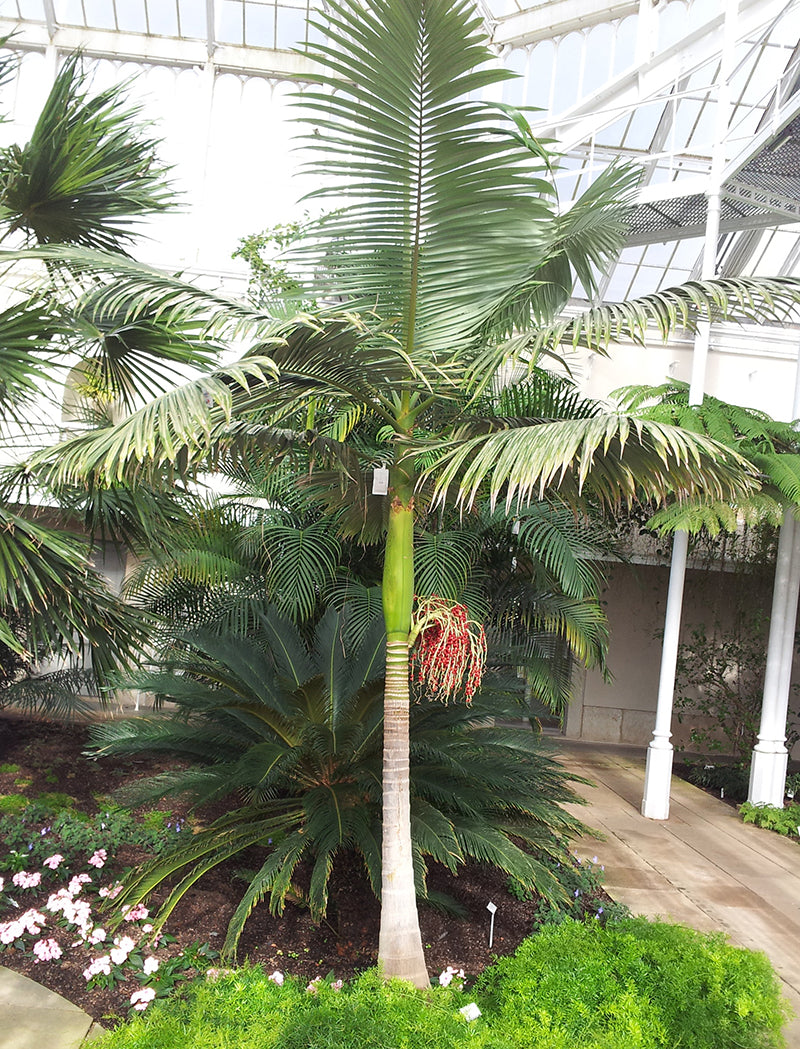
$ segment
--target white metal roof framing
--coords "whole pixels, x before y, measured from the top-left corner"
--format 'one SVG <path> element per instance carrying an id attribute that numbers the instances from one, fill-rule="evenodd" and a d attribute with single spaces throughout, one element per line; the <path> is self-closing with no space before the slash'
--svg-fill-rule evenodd
<path id="1" fill-rule="evenodd" d="M 644 164 L 641 202 L 634 215 L 630 246 L 613 272 L 606 274 L 601 291 L 612 298 L 626 297 L 642 289 L 682 281 L 696 271 L 704 222 L 723 18 L 717 0 L 629 0 L 613 3 L 596 0 L 546 0 L 526 5 L 518 0 L 480 0 L 479 7 L 501 59 L 523 75 L 508 91 L 506 101 L 542 108 L 532 119 L 538 132 L 556 140 L 564 155 L 559 186 L 565 204 L 588 185 L 595 173 L 616 157 L 629 158 Z M 0 34 L 14 32 L 11 47 L 59 55 L 80 46 L 88 56 L 136 63 L 210 68 L 213 73 L 300 80 L 311 70 L 305 58 L 291 49 L 305 43 L 308 0 L 0 0 Z M 796 236 L 784 227 L 800 221 L 800 53 L 800 0 L 741 0 L 733 88 L 733 116 L 727 137 L 721 248 L 726 273 L 747 273 L 767 264 L 773 273 L 800 272 Z"/>

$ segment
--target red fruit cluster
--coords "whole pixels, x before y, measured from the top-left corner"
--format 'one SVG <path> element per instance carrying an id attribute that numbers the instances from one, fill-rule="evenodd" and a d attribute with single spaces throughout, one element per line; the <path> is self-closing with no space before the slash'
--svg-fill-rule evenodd
<path id="1" fill-rule="evenodd" d="M 480 685 L 485 666 L 486 652 L 486 639 L 484 627 L 469 619 L 467 608 L 459 603 L 447 601 L 434 595 L 430 598 L 418 599 L 414 619 L 421 627 L 411 658 L 412 681 L 426 690 L 432 696 L 446 702 L 462 691 L 468 704 Z"/>

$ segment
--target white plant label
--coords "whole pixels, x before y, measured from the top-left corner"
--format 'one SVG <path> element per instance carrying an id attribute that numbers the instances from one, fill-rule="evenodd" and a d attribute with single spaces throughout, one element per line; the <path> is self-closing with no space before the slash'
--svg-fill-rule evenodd
<path id="1" fill-rule="evenodd" d="M 377 467 L 373 470 L 372 491 L 372 495 L 386 495 L 388 492 L 389 476 L 389 471 L 387 467 Z"/>

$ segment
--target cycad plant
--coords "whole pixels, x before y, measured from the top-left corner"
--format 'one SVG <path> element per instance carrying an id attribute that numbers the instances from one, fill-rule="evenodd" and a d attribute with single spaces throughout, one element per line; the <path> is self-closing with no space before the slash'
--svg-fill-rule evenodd
<path id="1" fill-rule="evenodd" d="M 176 467 L 184 472 L 213 468 L 223 457 L 260 456 L 264 463 L 283 467 L 301 447 L 330 493 L 359 491 L 358 512 L 375 508 L 383 539 L 382 600 L 387 639 L 384 714 L 382 917 L 379 956 L 385 973 L 425 985 L 427 977 L 416 915 L 409 789 L 409 646 L 414 634 L 414 533 L 418 515 L 456 495 L 465 514 L 484 499 L 511 512 L 550 494 L 575 507 L 588 499 L 601 506 L 639 498 L 680 499 L 702 491 L 724 500 L 756 482 L 739 456 L 710 439 L 636 415 L 602 412 L 572 418 L 477 416 L 461 410 L 510 373 L 509 360 L 527 368 L 566 343 L 603 351 L 616 336 L 646 341 L 651 322 L 665 338 L 676 326 L 693 327 L 698 318 L 771 317 L 798 301 L 798 284 L 788 279 L 701 282 L 562 318 L 577 276 L 589 297 L 597 293 L 594 275 L 624 244 L 624 213 L 636 179 L 628 169 L 611 168 L 567 211 L 559 214 L 551 180 L 551 160 L 520 118 L 477 99 L 512 74 L 499 68 L 469 0 L 344 0 L 330 4 L 320 26 L 323 41 L 308 46 L 317 68 L 316 83 L 299 97 L 312 169 L 323 188 L 315 196 L 335 209 L 306 227 L 291 251 L 303 303 L 330 304 L 293 319 L 271 320 L 260 307 L 204 294 L 193 286 L 87 251 L 70 252 L 73 269 L 106 281 L 106 294 L 94 292 L 96 309 L 196 322 L 201 316 L 217 336 L 250 336 L 254 345 L 238 362 L 163 396 L 115 427 L 73 441 L 37 459 L 57 481 L 113 480 Z M 387 496 L 368 494 L 372 470 L 382 464 L 389 470 Z M 370 419 L 381 457 L 365 451 L 358 428 Z M 64 258 L 64 252 L 44 248 L 39 257 Z"/>
<path id="2" fill-rule="evenodd" d="M 233 798 L 226 814 L 129 878 L 118 903 L 138 903 L 167 878 L 174 885 L 157 918 L 159 927 L 186 891 L 208 870 L 254 846 L 260 848 L 263 858 L 230 922 L 224 952 L 233 954 L 243 925 L 256 903 L 267 897 L 274 912 L 282 913 L 287 895 L 304 898 L 315 918 L 326 914 L 331 869 L 345 850 L 360 855 L 376 895 L 381 887 L 381 771 L 385 635 L 379 615 L 354 643 L 348 611 L 327 610 L 307 643 L 291 621 L 267 605 L 247 639 L 206 627 L 175 634 L 169 656 L 152 672 L 139 675 L 132 683 L 175 705 L 171 714 L 104 723 L 92 731 L 96 754 L 166 752 L 190 759 L 192 768 L 157 776 L 140 787 L 137 799 L 189 792 L 197 804 Z M 520 717 L 520 680 L 497 678 L 495 688 L 484 688 L 471 708 L 434 702 L 422 695 L 411 711 L 411 823 L 417 892 L 425 898 L 428 860 L 455 871 L 469 858 L 496 867 L 546 896 L 557 899 L 560 889 L 542 857 L 562 857 L 565 838 L 581 828 L 560 804 L 577 801 L 563 767 L 549 757 L 541 737 L 524 728 L 496 727 L 495 718 Z M 306 888 L 298 887 L 298 865 L 307 865 Z"/>

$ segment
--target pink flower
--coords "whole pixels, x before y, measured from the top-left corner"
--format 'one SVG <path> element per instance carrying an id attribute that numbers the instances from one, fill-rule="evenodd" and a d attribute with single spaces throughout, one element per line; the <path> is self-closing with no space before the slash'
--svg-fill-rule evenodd
<path id="1" fill-rule="evenodd" d="M 136 941 L 127 936 L 114 939 L 115 946 L 110 952 L 111 961 L 116 965 L 120 965 L 125 961 L 130 953 L 136 947 Z"/>
<path id="2" fill-rule="evenodd" d="M 464 969 L 457 969 L 452 966 L 448 966 L 446 970 L 441 973 L 439 977 L 439 982 L 441 986 L 445 987 L 449 986 L 455 976 L 461 981 L 465 978 Z"/>
<path id="3" fill-rule="evenodd" d="M 121 892 L 123 887 L 121 883 L 117 883 L 115 886 L 101 887 L 98 894 L 102 897 L 106 897 L 110 900 L 112 900 Z"/>
<path id="4" fill-rule="evenodd" d="M 143 960 L 143 971 L 145 975 L 151 975 L 159 969 L 159 960 L 152 956 L 149 956 Z"/>
<path id="5" fill-rule="evenodd" d="M 316 994 L 319 986 L 322 982 L 322 977 L 318 977 L 311 980 L 307 986 L 305 990 L 309 993 Z"/>
<path id="6" fill-rule="evenodd" d="M 95 927 L 91 932 L 88 938 L 90 944 L 95 945 L 105 941 L 107 933 L 102 927 Z"/>
<path id="7" fill-rule="evenodd" d="M 273 982 L 278 986 L 282 986 L 284 982 L 284 974 L 280 971 L 276 970 L 270 975 L 268 979 Z"/>
<path id="8" fill-rule="evenodd" d="M 343 979 L 336 979 L 330 985 L 332 990 L 336 991 L 340 991 L 343 986 Z"/>
<path id="9" fill-rule="evenodd" d="M 43 865 L 50 868 L 51 870 L 55 870 L 63 862 L 64 858 L 61 854 L 57 853 L 43 860 Z"/>
<path id="10" fill-rule="evenodd" d="M 34 909 L 29 909 L 20 917 L 19 921 L 23 928 L 27 928 L 28 932 L 34 935 L 38 935 L 41 930 L 41 926 L 45 924 L 47 920 L 45 915 Z"/>
<path id="11" fill-rule="evenodd" d="M 145 1010 L 150 1002 L 155 998 L 155 989 L 151 987 L 145 987 L 131 994 L 130 1002 L 134 1009 L 141 1011 Z"/>
<path id="12" fill-rule="evenodd" d="M 70 894 L 74 896 L 80 893 L 84 884 L 91 883 L 92 879 L 88 874 L 83 873 L 73 877 L 68 884 L 68 890 Z"/>
<path id="13" fill-rule="evenodd" d="M 99 974 L 110 975 L 111 971 L 111 960 L 109 955 L 105 955 L 93 960 L 87 968 L 83 972 L 84 978 L 88 981 Z"/>
<path id="14" fill-rule="evenodd" d="M 92 856 L 88 861 L 89 864 L 99 869 L 103 867 L 107 859 L 107 853 L 105 849 L 101 848 L 96 850 Z"/>
<path id="15" fill-rule="evenodd" d="M 25 930 L 20 921 L 9 921 L 4 923 L 0 924 L 0 944 L 9 945 L 21 937 Z"/>
<path id="16" fill-rule="evenodd" d="M 45 906 L 51 913 L 55 913 L 60 910 L 63 910 L 65 906 L 72 903 L 72 896 L 67 889 L 63 888 L 56 893 L 50 895 Z"/>
<path id="17" fill-rule="evenodd" d="M 41 872 L 35 872 L 29 873 L 25 871 L 20 871 L 13 875 L 12 881 L 15 886 L 22 888 L 35 888 L 41 883 Z"/>
<path id="18" fill-rule="evenodd" d="M 4 883 L 4 879 L 0 877 L 0 891 L 3 891 L 5 882 Z"/>
<path id="19" fill-rule="evenodd" d="M 133 921 L 146 919 L 149 915 L 149 910 L 141 903 L 129 908 L 124 906 L 123 913 L 125 921 Z"/>
<path id="20" fill-rule="evenodd" d="M 152 924 L 148 923 L 142 926 L 142 930 L 144 933 L 148 933 L 152 932 L 154 927 Z"/>
<path id="21" fill-rule="evenodd" d="M 37 963 L 43 961 L 58 960 L 62 955 L 62 951 L 59 945 L 54 939 L 50 938 L 45 940 L 43 939 L 36 942 L 32 947 L 33 952 L 36 956 Z"/>

